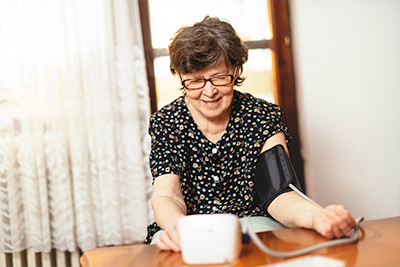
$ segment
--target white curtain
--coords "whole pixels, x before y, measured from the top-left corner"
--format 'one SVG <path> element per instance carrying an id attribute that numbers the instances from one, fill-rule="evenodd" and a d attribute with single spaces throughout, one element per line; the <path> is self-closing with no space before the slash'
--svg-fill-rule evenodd
<path id="1" fill-rule="evenodd" d="M 148 90 L 137 0 L 52 0 L 42 1 L 0 0 L 0 232 L 0 252 L 17 252 L 32 246 L 36 252 L 48 252 L 53 248 L 65 251 L 73 251 L 78 247 L 83 250 L 108 245 L 128 244 L 137 241 L 143 241 L 146 234 L 146 225 L 153 220 L 149 200 L 151 181 L 148 164 L 149 138 L 147 134 L 148 119 L 150 114 Z"/>

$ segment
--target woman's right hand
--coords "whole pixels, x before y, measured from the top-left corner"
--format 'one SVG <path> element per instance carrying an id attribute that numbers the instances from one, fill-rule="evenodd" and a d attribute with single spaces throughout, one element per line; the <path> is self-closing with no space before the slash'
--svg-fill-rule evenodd
<path id="1" fill-rule="evenodd" d="M 176 221 L 170 225 L 168 229 L 164 230 L 156 241 L 155 243 L 158 248 L 165 251 L 169 251 L 180 252 L 181 248 L 180 247 L 180 241 Z"/>

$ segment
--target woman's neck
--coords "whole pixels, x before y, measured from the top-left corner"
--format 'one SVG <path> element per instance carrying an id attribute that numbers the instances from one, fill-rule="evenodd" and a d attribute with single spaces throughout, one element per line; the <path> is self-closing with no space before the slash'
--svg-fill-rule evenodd
<path id="1" fill-rule="evenodd" d="M 187 107 L 193 119 L 204 136 L 211 142 L 216 143 L 221 139 L 225 132 L 230 119 L 231 108 L 225 112 L 222 116 L 215 119 L 210 119 L 200 115 L 190 104 Z"/>
<path id="2" fill-rule="evenodd" d="M 221 139 L 225 132 L 228 124 L 229 122 L 229 117 L 227 118 L 228 119 L 215 121 L 211 120 L 201 120 L 198 122 L 194 117 L 194 119 L 200 130 L 206 138 L 210 141 L 214 143 L 216 143 Z"/>

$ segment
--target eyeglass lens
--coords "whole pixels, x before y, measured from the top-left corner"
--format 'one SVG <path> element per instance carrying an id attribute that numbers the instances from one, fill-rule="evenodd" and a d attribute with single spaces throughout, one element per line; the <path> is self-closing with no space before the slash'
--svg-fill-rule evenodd
<path id="1" fill-rule="evenodd" d="M 183 84 L 185 88 L 190 89 L 198 89 L 203 88 L 206 84 L 207 81 L 209 81 L 215 86 L 223 86 L 227 85 L 231 83 L 233 79 L 233 76 L 231 75 L 224 75 L 222 76 L 214 77 L 207 79 L 185 80 Z"/>

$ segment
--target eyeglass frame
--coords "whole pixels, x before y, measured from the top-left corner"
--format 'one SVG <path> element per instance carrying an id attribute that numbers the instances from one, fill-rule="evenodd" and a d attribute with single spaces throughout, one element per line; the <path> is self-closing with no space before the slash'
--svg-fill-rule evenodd
<path id="1" fill-rule="evenodd" d="M 211 77 L 208 79 L 186 79 L 181 82 L 181 86 L 182 85 L 184 89 L 191 91 L 202 89 L 205 87 L 207 82 L 209 82 L 214 86 L 226 86 L 232 84 L 232 83 L 235 79 L 238 64 L 236 64 L 235 67 L 233 75 L 229 74 L 221 75 L 215 77 Z M 196 88 L 188 88 L 183 84 L 186 82 L 193 80 L 202 80 L 204 81 L 204 85 L 202 87 Z M 212 79 L 214 79 L 222 76 L 227 76 L 231 77 L 231 81 L 229 83 L 222 85 L 215 85 L 212 81 Z M 179 75 L 182 81 L 182 79 L 180 73 Z"/>

